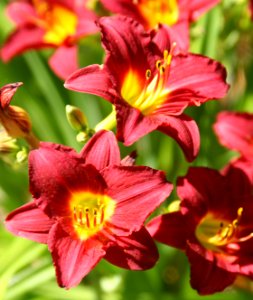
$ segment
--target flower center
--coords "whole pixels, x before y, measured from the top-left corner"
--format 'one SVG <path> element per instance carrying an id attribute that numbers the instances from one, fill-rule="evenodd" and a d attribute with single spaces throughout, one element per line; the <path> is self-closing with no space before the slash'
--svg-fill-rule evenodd
<path id="1" fill-rule="evenodd" d="M 157 70 L 153 77 L 150 69 L 146 70 L 144 87 L 140 83 L 141 81 L 138 74 L 134 70 L 130 69 L 125 76 L 121 90 L 121 95 L 125 101 L 133 107 L 139 110 L 145 115 L 151 114 L 152 112 L 156 110 L 167 100 L 169 92 L 165 85 L 166 85 L 169 74 L 170 69 L 170 65 L 172 58 L 172 54 L 174 47 L 175 49 L 176 44 L 174 43 L 171 48 L 170 53 L 165 49 L 163 59 L 156 62 L 156 68 Z"/>
<path id="2" fill-rule="evenodd" d="M 43 28 L 46 32 L 44 35 L 43 40 L 46 43 L 57 45 L 61 45 L 68 36 L 75 34 L 77 26 L 77 17 L 72 11 L 65 7 L 61 5 L 54 3 L 50 3 L 50 1 L 44 0 L 33 0 L 33 3 L 39 17 L 35 22 L 39 27 Z"/>
<path id="3" fill-rule="evenodd" d="M 223 220 L 219 220 L 214 218 L 212 214 L 208 214 L 200 223 L 197 228 L 195 233 L 197 238 L 203 246 L 208 249 L 218 251 L 220 246 L 224 246 L 232 242 L 237 241 L 235 237 L 241 217 L 243 210 L 241 206 L 237 212 L 237 218 L 230 222 Z"/>
<path id="4" fill-rule="evenodd" d="M 148 22 L 149 26 L 150 29 L 155 27 L 158 23 L 166 24 L 170 26 L 174 24 L 178 21 L 179 17 L 179 10 L 177 0 L 133 0 L 133 3 L 137 5 L 141 14 L 146 21 Z"/>
<path id="5" fill-rule="evenodd" d="M 109 197 L 105 195 L 98 194 L 94 194 L 89 192 L 81 192 L 73 194 L 73 195 L 70 201 L 70 208 L 72 216 L 72 223 L 75 231 L 78 236 L 81 240 L 85 240 L 94 235 L 102 229 L 107 221 L 110 219 L 114 212 L 115 206 L 115 201 Z"/>

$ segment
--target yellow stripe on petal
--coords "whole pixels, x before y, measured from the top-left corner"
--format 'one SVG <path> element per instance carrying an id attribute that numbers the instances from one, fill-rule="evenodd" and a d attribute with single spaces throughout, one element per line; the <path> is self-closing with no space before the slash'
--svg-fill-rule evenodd
<path id="1" fill-rule="evenodd" d="M 164 58 L 156 62 L 157 71 L 153 75 L 149 69 L 146 70 L 145 79 L 141 78 L 139 74 L 135 71 L 131 69 L 127 72 L 123 80 L 121 91 L 121 96 L 128 104 L 142 112 L 142 114 L 147 115 L 151 114 L 161 107 L 168 99 L 169 95 L 169 90 L 166 86 L 169 74 L 172 55 L 175 46 L 173 46 L 170 51 L 164 50 Z"/>
<path id="2" fill-rule="evenodd" d="M 149 25 L 149 28 L 153 28 L 159 23 L 166 24 L 170 26 L 174 24 L 178 21 L 179 17 L 179 9 L 178 5 L 177 0 L 137 0 L 133 2 L 138 6 L 138 7 L 141 14 L 146 21 Z"/>
<path id="3" fill-rule="evenodd" d="M 96 194 L 89 192 L 80 192 L 72 194 L 70 201 L 70 209 L 72 216 L 72 222 L 74 230 L 80 240 L 86 240 L 101 231 L 107 221 L 111 218 L 114 213 L 116 202 L 108 196 L 100 194 Z"/>

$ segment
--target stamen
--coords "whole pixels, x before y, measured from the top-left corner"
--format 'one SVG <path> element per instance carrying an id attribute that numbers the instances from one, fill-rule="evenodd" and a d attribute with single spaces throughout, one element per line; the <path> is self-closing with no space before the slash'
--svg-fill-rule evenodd
<path id="1" fill-rule="evenodd" d="M 97 209 L 94 208 L 93 213 L 94 217 L 93 220 L 93 224 L 95 228 L 97 225 Z"/>
<path id="2" fill-rule="evenodd" d="M 89 229 L 90 227 L 89 213 L 89 209 L 87 207 L 85 211 L 86 220 L 86 224 Z"/>
<path id="3" fill-rule="evenodd" d="M 78 221 L 80 225 L 83 225 L 83 219 L 82 208 L 79 208 L 78 213 Z"/>
<path id="4" fill-rule="evenodd" d="M 104 220 L 104 208 L 102 208 L 101 211 L 100 224 L 102 224 Z"/>

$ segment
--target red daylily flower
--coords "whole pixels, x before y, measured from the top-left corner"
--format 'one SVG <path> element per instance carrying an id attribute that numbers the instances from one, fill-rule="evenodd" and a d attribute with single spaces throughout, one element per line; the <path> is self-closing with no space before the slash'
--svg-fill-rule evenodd
<path id="1" fill-rule="evenodd" d="M 97 27 L 94 22 L 97 18 L 94 13 L 86 8 L 84 0 L 30 0 L 24 1 L 15 1 L 8 5 L 7 10 L 8 15 L 16 23 L 16 28 L 6 41 L 1 52 L 1 58 L 7 62 L 15 56 L 28 50 L 49 47 L 57 49 L 48 62 L 51 67 L 58 76 L 64 79 L 74 71 L 78 69 L 77 56 L 77 41 L 83 37 L 98 32 Z"/>
<path id="2" fill-rule="evenodd" d="M 233 159 L 230 163 L 223 171 L 225 173 L 229 172 L 230 167 L 239 169 L 243 170 L 252 184 L 253 186 L 253 114 L 247 113 L 235 112 L 231 112 L 225 111 L 218 114 L 217 119 L 214 125 L 214 130 L 221 144 L 229 149 L 237 151 L 241 154 L 241 157 Z"/>
<path id="3" fill-rule="evenodd" d="M 147 167 L 127 166 L 121 163 L 119 151 L 116 140 L 112 132 L 101 131 L 92 137 L 79 154 L 69 147 L 50 143 L 42 143 L 40 148 L 31 152 L 29 158 L 30 189 L 34 200 L 9 214 L 6 220 L 6 226 L 8 230 L 17 235 L 42 243 L 47 243 L 52 256 L 59 285 L 69 288 L 78 284 L 85 275 L 103 258 L 120 267 L 135 270 L 141 270 L 151 268 L 158 259 L 158 254 L 155 244 L 143 225 L 145 220 L 155 208 L 161 204 L 171 192 L 173 186 L 166 181 L 165 174 Z"/>
<path id="4" fill-rule="evenodd" d="M 114 13 L 116 13 L 131 17 L 143 25 L 146 30 L 152 29 L 156 28 L 159 24 L 163 24 L 168 31 L 173 31 L 177 37 L 177 42 L 181 49 L 187 50 L 189 46 L 189 23 L 194 21 L 201 15 L 221 1 L 219 0 L 191 0 L 193 1 L 185 0 L 135 0 L 137 1 L 129 0 L 101 0 L 101 1 L 105 8 Z"/>
<path id="5" fill-rule="evenodd" d="M 227 175 L 222 175 L 218 171 L 206 168 L 190 168 L 187 176 L 178 180 L 177 192 L 181 200 L 181 206 L 179 211 L 166 214 L 155 218 L 148 223 L 147 227 L 152 236 L 158 241 L 185 251 L 191 266 L 191 286 L 201 294 L 210 294 L 221 291 L 229 285 L 233 283 L 238 274 L 244 275 L 253 278 L 253 227 L 252 223 L 253 213 L 253 198 L 251 192 L 251 188 L 246 176 L 241 170 L 235 169 L 231 169 Z"/>
<path id="6" fill-rule="evenodd" d="M 77 71 L 70 76 L 65 83 L 65 87 L 76 91 L 90 93 L 103 97 L 115 105 L 117 116 L 117 138 L 125 143 L 125 145 L 130 145 L 143 136 L 156 129 L 161 131 L 175 139 L 182 148 L 188 160 L 192 160 L 196 157 L 199 147 L 199 134 L 197 125 L 191 118 L 183 114 L 184 108 L 194 105 L 198 106 L 211 99 L 222 98 L 226 94 L 228 87 L 225 81 L 226 72 L 221 64 L 204 56 L 191 54 L 175 54 L 173 50 L 176 47 L 167 32 L 163 31 L 162 25 L 158 32 L 147 33 L 139 23 L 129 18 L 118 16 L 100 18 L 99 24 L 102 34 L 102 43 L 106 50 L 106 56 L 104 66 L 92 65 Z"/>

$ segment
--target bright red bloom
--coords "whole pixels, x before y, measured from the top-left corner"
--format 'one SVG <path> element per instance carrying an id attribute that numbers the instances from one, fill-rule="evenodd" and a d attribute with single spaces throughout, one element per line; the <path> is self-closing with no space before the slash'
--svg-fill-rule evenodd
<path id="1" fill-rule="evenodd" d="M 58 76 L 65 78 L 74 71 L 78 69 L 77 58 L 77 48 L 76 43 L 80 38 L 98 32 L 97 28 L 94 22 L 96 18 L 95 14 L 86 8 L 84 0 L 26 0 L 13 2 L 7 6 L 7 11 L 8 15 L 16 23 L 16 29 L 9 37 L 3 47 L 1 52 L 1 56 L 4 61 L 8 61 L 15 56 L 22 53 L 27 50 L 48 47 L 56 48 L 57 49 L 53 56 L 49 59 L 49 64 Z"/>
<path id="2" fill-rule="evenodd" d="M 42 143 L 40 148 L 31 152 L 29 158 L 30 189 L 34 200 L 11 213 L 6 220 L 6 226 L 8 230 L 17 235 L 43 243 L 47 243 L 53 259 L 59 285 L 68 288 L 77 285 L 86 274 L 103 258 L 120 267 L 135 270 L 141 270 L 151 268 L 158 259 L 158 253 L 155 245 L 151 237 L 143 226 L 145 220 L 155 208 L 161 204 L 172 191 L 172 185 L 166 181 L 165 174 L 147 167 L 126 166 L 121 163 L 119 151 L 116 140 L 112 132 L 100 131 L 89 141 L 79 155 L 72 148 L 50 143 Z"/>
<path id="3" fill-rule="evenodd" d="M 175 32 L 178 43 L 182 49 L 187 50 L 189 45 L 189 23 L 194 21 L 201 15 L 221 1 L 219 0 L 178 0 L 135 0 L 137 1 L 129 0 L 100 0 L 109 11 L 131 17 L 141 23 L 146 30 L 157 28 L 158 24 L 163 24 L 169 30 Z"/>
<path id="4" fill-rule="evenodd" d="M 179 178 L 177 190 L 178 194 L 181 199 L 181 204 L 180 211 L 169 213 L 155 218 L 148 223 L 147 227 L 152 236 L 158 241 L 185 251 L 191 266 L 191 285 L 201 294 L 211 294 L 222 290 L 233 283 L 238 274 L 245 275 L 253 279 L 253 260 L 252 256 L 253 246 L 253 198 L 251 192 L 251 188 L 245 175 L 241 170 L 231 168 L 227 175 L 221 175 L 218 171 L 206 168 L 191 168 L 185 178 Z"/>
<path id="5" fill-rule="evenodd" d="M 104 66 L 92 65 L 75 72 L 65 83 L 65 87 L 74 90 L 93 94 L 103 97 L 115 105 L 117 116 L 117 138 L 125 143 L 125 145 L 130 145 L 146 134 L 157 129 L 174 138 L 182 148 L 188 160 L 192 160 L 196 157 L 199 147 L 199 134 L 197 125 L 191 118 L 183 114 L 184 109 L 189 106 L 198 106 L 211 99 L 216 99 L 225 96 L 228 86 L 225 81 L 226 72 L 220 63 L 203 56 L 191 54 L 176 54 L 174 50 L 176 46 L 171 41 L 167 31 L 162 28 L 157 32 L 146 33 L 140 24 L 130 18 L 116 16 L 100 19 L 99 24 L 102 34 L 102 43 L 106 50 L 106 56 Z"/>

